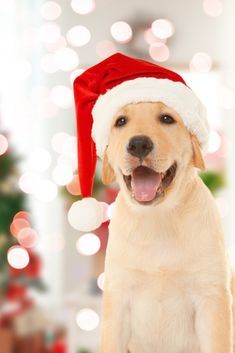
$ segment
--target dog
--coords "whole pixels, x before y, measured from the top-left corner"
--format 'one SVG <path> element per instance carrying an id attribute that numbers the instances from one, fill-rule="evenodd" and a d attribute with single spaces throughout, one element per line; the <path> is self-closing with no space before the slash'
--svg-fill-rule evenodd
<path id="1" fill-rule="evenodd" d="M 105 185 L 115 181 L 119 184 L 120 190 L 115 203 L 115 208 L 109 227 L 109 237 L 105 261 L 105 280 L 102 303 L 101 338 L 100 353 L 233 353 L 233 293 L 234 281 L 226 250 L 221 222 L 213 197 L 198 175 L 197 169 L 205 170 L 205 164 L 198 139 L 185 127 L 179 114 L 161 102 L 142 102 L 126 105 L 114 116 L 108 144 L 103 157 L 102 178 Z"/>

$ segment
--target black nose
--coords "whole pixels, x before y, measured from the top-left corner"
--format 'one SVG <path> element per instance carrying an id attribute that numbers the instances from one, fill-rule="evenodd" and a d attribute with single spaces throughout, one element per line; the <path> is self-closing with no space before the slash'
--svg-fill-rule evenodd
<path id="1" fill-rule="evenodd" d="M 141 159 L 142 159 L 148 155 L 153 149 L 153 143 L 149 137 L 145 136 L 135 136 L 131 138 L 127 147 L 127 151 L 132 155 Z"/>

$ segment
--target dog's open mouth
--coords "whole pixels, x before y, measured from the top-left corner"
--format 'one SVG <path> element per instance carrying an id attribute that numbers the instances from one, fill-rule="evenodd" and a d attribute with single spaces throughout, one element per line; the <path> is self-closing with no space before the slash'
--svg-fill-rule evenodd
<path id="1" fill-rule="evenodd" d="M 165 189 L 171 184 L 175 176 L 176 172 L 177 166 L 176 162 L 164 172 L 159 173 L 150 168 L 143 166 L 139 166 L 133 170 L 132 174 L 127 176 L 123 175 L 124 180 L 128 189 L 130 190 L 136 201 L 147 204 L 151 203 L 158 198 L 163 194 Z"/>

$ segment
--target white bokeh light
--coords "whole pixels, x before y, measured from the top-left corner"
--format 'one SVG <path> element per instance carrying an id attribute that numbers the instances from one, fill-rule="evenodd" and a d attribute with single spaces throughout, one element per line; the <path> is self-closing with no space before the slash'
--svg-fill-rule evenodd
<path id="1" fill-rule="evenodd" d="M 50 22 L 42 25 L 39 30 L 39 38 L 42 42 L 50 44 L 55 42 L 59 39 L 61 35 L 61 31 L 59 26 L 55 23 L 50 23 Z"/>
<path id="2" fill-rule="evenodd" d="M 29 156 L 29 165 L 33 170 L 41 172 L 47 170 L 49 167 L 51 163 L 51 156 L 49 152 L 45 149 L 43 148 L 38 148 L 38 149 L 32 152 L 31 153 Z"/>
<path id="3" fill-rule="evenodd" d="M 76 244 L 77 251 L 82 254 L 88 256 L 96 254 L 99 251 L 100 247 L 100 240 L 98 236 L 92 233 L 88 233 L 79 237 L 79 238 Z"/>
<path id="4" fill-rule="evenodd" d="M 51 145 L 54 151 L 58 153 L 63 153 L 65 147 L 64 146 L 68 143 L 69 143 L 71 136 L 67 133 L 63 132 L 59 132 L 55 134 L 54 134 L 51 140 Z"/>
<path id="5" fill-rule="evenodd" d="M 157 38 L 164 39 L 171 37 L 174 33 L 174 27 L 172 23 L 168 20 L 164 19 L 158 19 L 153 22 L 151 27 L 153 33 Z"/>
<path id="6" fill-rule="evenodd" d="M 78 55 L 73 49 L 69 48 L 62 48 L 55 52 L 55 62 L 58 68 L 63 71 L 71 71 L 75 69 L 77 67 L 79 63 L 79 59 Z"/>
<path id="7" fill-rule="evenodd" d="M 96 46 L 96 50 L 97 54 L 101 59 L 105 59 L 110 56 L 116 53 L 117 51 L 117 49 L 114 43 L 108 40 L 103 40 L 99 42 L 98 42 Z"/>
<path id="8" fill-rule="evenodd" d="M 67 42 L 65 38 L 62 36 L 60 36 L 55 42 L 51 43 L 45 43 L 45 46 L 47 50 L 51 52 L 55 52 L 59 50 L 60 49 L 65 48 L 67 46 Z"/>
<path id="9" fill-rule="evenodd" d="M 132 30 L 129 24 L 123 21 L 120 21 L 113 23 L 110 30 L 112 37 L 118 42 L 122 43 L 126 43 L 130 41 L 132 37 Z"/>
<path id="10" fill-rule="evenodd" d="M 105 273 L 103 272 L 98 276 L 97 281 L 97 286 L 102 290 L 104 289 L 105 275 Z"/>
<path id="11" fill-rule="evenodd" d="M 76 47 L 80 47 L 85 45 L 89 42 L 91 38 L 91 34 L 88 28 L 84 26 L 80 25 L 79 25 L 72 27 L 67 33 L 66 37 L 69 44 Z"/>
<path id="12" fill-rule="evenodd" d="M 217 131 L 213 130 L 215 131 L 211 131 L 209 139 L 208 149 L 208 153 L 213 153 L 220 149 L 221 143 L 221 138 Z"/>
<path id="13" fill-rule="evenodd" d="M 208 54 L 201 52 L 197 52 L 199 53 L 194 54 L 190 62 L 190 70 L 194 72 L 206 73 L 209 72 L 212 66 L 212 60 Z"/>
<path id="14" fill-rule="evenodd" d="M 58 164 L 54 169 L 52 173 L 52 176 L 55 183 L 59 185 L 67 185 L 73 178 L 73 172 L 71 168 L 68 165 L 64 164 Z"/>
<path id="15" fill-rule="evenodd" d="M 65 109 L 72 107 L 74 102 L 73 92 L 72 92 L 71 88 L 65 86 L 59 85 L 55 86 L 54 86 L 51 91 L 51 99 L 54 104 L 59 107 Z"/>
<path id="16" fill-rule="evenodd" d="M 28 264 L 30 259 L 29 260 L 29 255 L 27 251 L 27 250 L 20 246 L 16 245 L 17 246 L 12 246 L 8 251 L 7 256 L 8 262 L 10 266 L 16 269 L 21 269 L 25 268 Z"/>
<path id="17" fill-rule="evenodd" d="M 100 320 L 98 314 L 93 310 L 89 308 L 84 308 L 79 311 L 76 317 L 76 321 L 78 326 L 83 330 L 87 331 L 91 331 L 95 329 L 99 324 Z"/>
<path id="18" fill-rule="evenodd" d="M 65 165 L 71 169 L 74 172 L 77 168 L 78 161 L 77 160 L 77 155 L 75 154 L 63 154 L 59 156 L 58 161 L 58 165 Z"/>
<path id="19" fill-rule="evenodd" d="M 55 55 L 51 53 L 50 53 L 42 56 L 40 63 L 41 68 L 44 72 L 49 73 L 54 73 L 59 70 L 58 69 L 55 58 Z"/>
<path id="20" fill-rule="evenodd" d="M 55 19 L 59 18 L 62 12 L 61 7 L 57 2 L 53 1 L 47 1 L 43 3 L 40 9 L 40 13 L 43 18 L 50 21 L 57 20 Z"/>
<path id="21" fill-rule="evenodd" d="M 169 49 L 166 44 L 159 42 L 157 42 L 150 45 L 149 50 L 149 54 L 150 56 L 154 61 L 161 62 L 167 61 L 169 59 L 169 55 L 170 55 Z"/>
<path id="22" fill-rule="evenodd" d="M 36 173 L 32 172 L 24 172 L 19 179 L 19 186 L 22 191 L 29 194 L 34 193 L 37 188 L 39 181 L 39 177 Z"/>
<path id="23" fill-rule="evenodd" d="M 217 17 L 221 15 L 223 10 L 223 6 L 221 1 L 217 0 L 204 0 L 203 3 L 203 8 L 206 14 L 209 16 L 213 17 Z"/>
<path id="24" fill-rule="evenodd" d="M 34 193 L 35 197 L 39 200 L 45 202 L 49 202 L 53 201 L 56 197 L 58 192 L 58 188 L 57 187 L 53 182 L 49 180 L 44 179 L 39 181 L 37 185 L 37 188 Z"/>
<path id="25" fill-rule="evenodd" d="M 83 15 L 87 14 L 93 11 L 95 7 L 95 2 L 92 0 L 72 0 L 71 2 L 71 6 L 74 12 L 79 13 L 77 14 Z"/>
<path id="26" fill-rule="evenodd" d="M 151 45 L 152 44 L 161 41 L 159 42 L 166 43 L 166 39 L 158 38 L 154 35 L 151 28 L 149 28 L 145 30 L 144 34 L 144 38 L 147 44 Z"/>
<path id="27" fill-rule="evenodd" d="M 39 238 L 37 232 L 33 229 L 30 227 L 26 227 L 22 229 L 21 229 L 18 234 L 17 237 L 18 240 L 20 245 L 26 248 L 31 248 L 36 246 L 38 242 Z"/>
<path id="28" fill-rule="evenodd" d="M 8 147 L 8 141 L 6 137 L 4 135 L 0 134 L 0 156 L 4 154 L 7 151 Z"/>

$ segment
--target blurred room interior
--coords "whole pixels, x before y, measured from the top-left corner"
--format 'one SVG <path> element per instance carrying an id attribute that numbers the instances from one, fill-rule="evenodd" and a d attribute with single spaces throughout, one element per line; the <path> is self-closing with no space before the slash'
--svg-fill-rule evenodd
<path id="1" fill-rule="evenodd" d="M 104 279 L 104 258 L 108 235 L 108 225 L 118 190 L 117 185 L 103 187 L 100 177 L 101 162 L 98 163 L 94 189 L 96 198 L 105 202 L 103 224 L 92 233 L 80 233 L 69 224 L 67 214 L 72 203 L 80 198 L 77 164 L 77 145 L 73 90 L 73 80 L 92 65 L 117 52 L 157 63 L 180 73 L 206 106 L 211 129 L 209 152 L 206 157 L 207 170 L 201 173 L 201 177 L 214 195 L 223 221 L 228 252 L 231 263 L 235 267 L 235 247 L 234 238 L 235 220 L 233 212 L 235 205 L 235 165 L 234 161 L 235 145 L 235 49 L 234 44 L 235 22 L 235 2 L 231 0 L 178 1 L 164 0 L 71 0 L 44 1 L 40 0 L 10 0 L 0 3 L 0 40 L 1 46 L 0 67 L 0 333 L 1 353 L 98 353 L 102 290 Z"/>

